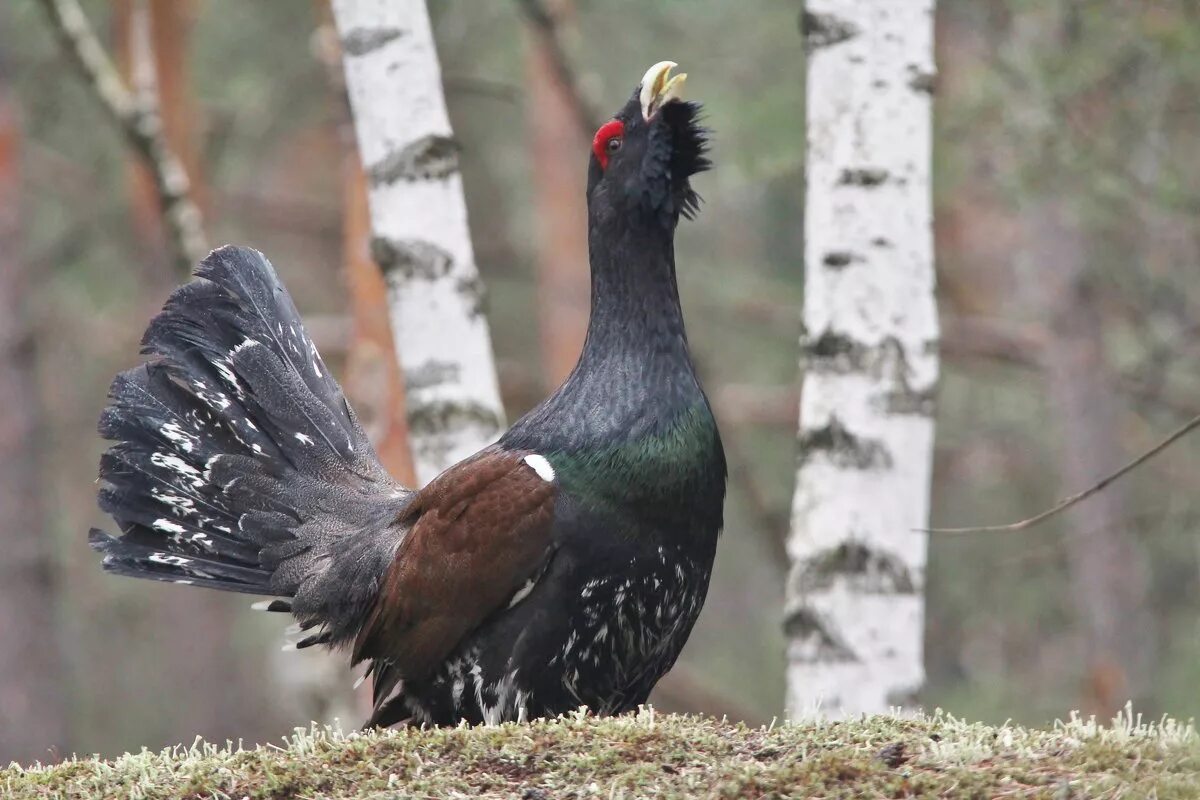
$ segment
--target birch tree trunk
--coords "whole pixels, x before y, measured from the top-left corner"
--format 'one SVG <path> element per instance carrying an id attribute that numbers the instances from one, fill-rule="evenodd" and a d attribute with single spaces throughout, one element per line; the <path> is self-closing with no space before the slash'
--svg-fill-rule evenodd
<path id="1" fill-rule="evenodd" d="M 392 332 L 404 375 L 411 446 L 417 479 L 422 483 L 499 436 L 504 423 L 488 328 L 481 306 L 482 290 L 470 240 L 456 143 L 452 137 L 430 23 L 423 0 L 334 0 L 333 9 L 342 47 L 347 88 L 353 112 L 357 142 L 367 175 L 373 236 L 372 251 L 387 280 Z"/>
<path id="2" fill-rule="evenodd" d="M 913 703 L 922 683 L 923 596 L 927 537 L 913 529 L 927 527 L 933 438 L 933 397 L 938 371 L 938 338 L 931 222 L 931 87 L 933 76 L 933 0 L 808 0 L 803 20 L 808 54 L 804 334 L 801 345 L 804 384 L 801 398 L 797 482 L 788 550 L 792 560 L 787 602 L 789 716 L 873 714 Z"/>

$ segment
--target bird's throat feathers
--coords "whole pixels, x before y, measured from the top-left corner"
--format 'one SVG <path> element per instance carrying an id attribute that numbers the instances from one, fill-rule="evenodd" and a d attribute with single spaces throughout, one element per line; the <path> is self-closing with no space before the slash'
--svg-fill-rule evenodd
<path id="1" fill-rule="evenodd" d="M 606 445 L 550 454 L 549 458 L 564 489 L 586 505 L 603 507 L 618 503 L 631 503 L 663 513 L 676 512 L 675 504 L 687 497 L 694 505 L 697 498 L 711 497 L 718 514 L 725 478 L 725 465 L 718 433 L 709 408 L 702 404 L 685 410 L 656 429 L 634 438 L 616 440 Z"/>

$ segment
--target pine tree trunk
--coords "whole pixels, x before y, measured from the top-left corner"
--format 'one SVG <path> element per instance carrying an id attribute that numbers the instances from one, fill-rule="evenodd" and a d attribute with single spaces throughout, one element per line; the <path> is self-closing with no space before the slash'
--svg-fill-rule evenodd
<path id="1" fill-rule="evenodd" d="M 482 311 L 482 288 L 470 241 L 458 156 L 445 106 L 438 61 L 426 8 L 422 0 L 335 0 L 333 7 L 343 51 L 344 67 L 359 149 L 367 175 L 373 235 L 372 253 L 387 279 L 393 338 L 404 375 L 411 447 L 417 478 L 423 482 L 498 436 L 504 423 L 487 322 Z"/>
<path id="2" fill-rule="evenodd" d="M 127 86 L 145 102 L 158 107 L 166 141 L 188 176 L 191 198 L 203 212 L 207 212 L 207 191 L 201 166 L 196 106 L 188 77 L 189 38 L 195 15 L 194 0 L 116 0 L 113 10 L 116 65 Z M 133 226 L 141 244 L 155 254 L 155 259 L 144 259 L 149 285 L 163 288 L 171 286 L 181 276 L 172 274 L 163 266 L 171 263 L 168 242 L 162 219 L 162 203 L 149 165 L 135 151 L 130 151 L 129 176 Z"/>
<path id="3" fill-rule="evenodd" d="M 1093 483 L 1101 473 L 1126 460 L 1118 438 L 1117 389 L 1105 351 L 1104 327 L 1098 304 L 1091 290 L 1089 247 L 1084 232 L 1066 209 L 1063 197 L 1046 196 L 1026 203 L 1022 215 L 1025 234 L 1022 284 L 1032 288 L 1024 299 L 1030 307 L 1039 308 L 1052 329 L 1044 351 L 1047 394 L 1061 441 L 1057 450 L 1063 494 Z M 1147 607 L 1148 564 L 1129 524 L 1125 487 L 1118 482 L 1065 514 L 1068 582 L 1082 632 L 1086 670 L 1080 709 L 1108 719 L 1130 700 L 1145 711 L 1154 660 L 1154 622 Z"/>
<path id="4" fill-rule="evenodd" d="M 0 763 L 57 760 L 67 743 L 65 670 L 55 620 L 58 598 L 52 536 L 45 523 L 40 477 L 42 440 L 38 436 L 41 403 L 37 387 L 34 331 L 29 318 L 30 276 L 21 256 L 19 133 L 14 99 L 8 91 L 6 70 L 0 55 L 0 409 L 0 553 L 0 712 Z"/>
<path id="5" fill-rule="evenodd" d="M 347 359 L 347 391 L 385 469 L 404 484 L 412 484 L 416 481 L 408 440 L 404 386 L 389 322 L 386 283 L 370 256 L 370 223 L 365 175 L 354 151 L 348 148 L 344 170 L 343 260 L 350 297 L 352 332 Z"/>
<path id="6" fill-rule="evenodd" d="M 536 232 L 535 245 L 539 323 L 543 378 L 548 388 L 557 388 L 576 365 L 585 338 L 590 308 L 590 285 L 587 240 L 586 172 L 581 166 L 588 153 L 590 131 L 582 130 L 570 96 L 575 87 L 565 85 L 554 65 L 546 38 L 526 31 L 527 127 L 534 194 Z M 569 2 L 552 2 L 546 10 L 555 15 L 558 30 L 574 11 Z"/>
<path id="7" fill-rule="evenodd" d="M 933 0 L 807 0 L 803 29 L 808 54 L 804 336 L 801 343 L 804 383 L 801 397 L 797 483 L 788 551 L 793 559 L 787 597 L 788 709 L 792 719 L 819 713 L 840 717 L 913 704 L 924 679 L 922 644 L 927 536 L 913 529 L 927 527 L 933 446 L 933 395 L 938 372 L 938 338 L 931 222 L 931 85 L 933 77 Z"/>

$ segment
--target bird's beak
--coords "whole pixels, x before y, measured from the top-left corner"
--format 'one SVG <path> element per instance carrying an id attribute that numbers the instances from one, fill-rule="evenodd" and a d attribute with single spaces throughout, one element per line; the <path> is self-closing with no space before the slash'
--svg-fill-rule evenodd
<path id="1" fill-rule="evenodd" d="M 644 120 L 648 121 L 661 107 L 669 102 L 681 99 L 687 75 L 682 73 L 670 78 L 670 70 L 678 65 L 670 61 L 663 61 L 654 65 L 645 73 L 640 86 L 639 97 Z"/>

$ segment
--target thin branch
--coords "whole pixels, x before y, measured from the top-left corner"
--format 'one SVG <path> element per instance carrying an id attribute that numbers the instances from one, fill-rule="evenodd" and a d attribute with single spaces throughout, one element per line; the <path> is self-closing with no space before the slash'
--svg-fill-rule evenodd
<path id="1" fill-rule="evenodd" d="M 1000 525 L 971 527 L 916 529 L 928 533 L 945 533 L 954 534 L 1000 532 L 1016 532 L 1031 528 L 1096 494 L 1143 463 L 1149 460 L 1156 455 L 1200 425 L 1200 416 L 1198 414 L 1152 448 L 1088 488 L 1061 501 L 1053 507 L 1034 516 L 1015 523 Z"/>
<path id="2" fill-rule="evenodd" d="M 541 0 L 517 0 L 517 4 L 529 23 L 531 28 L 548 54 L 558 81 L 563 88 L 581 131 L 586 135 L 590 135 L 599 125 L 600 117 L 581 91 L 575 70 L 560 41 L 558 24 L 554 16 Z"/>
<path id="3" fill-rule="evenodd" d="M 171 150 L 167 142 L 157 102 L 139 99 L 127 87 L 97 38 L 77 0 L 39 0 L 60 40 L 65 53 L 122 132 L 131 146 L 145 162 L 153 177 L 177 265 L 185 274 L 208 253 L 209 248 L 202 227 L 202 216 L 191 196 L 191 183 L 182 162 Z"/>

